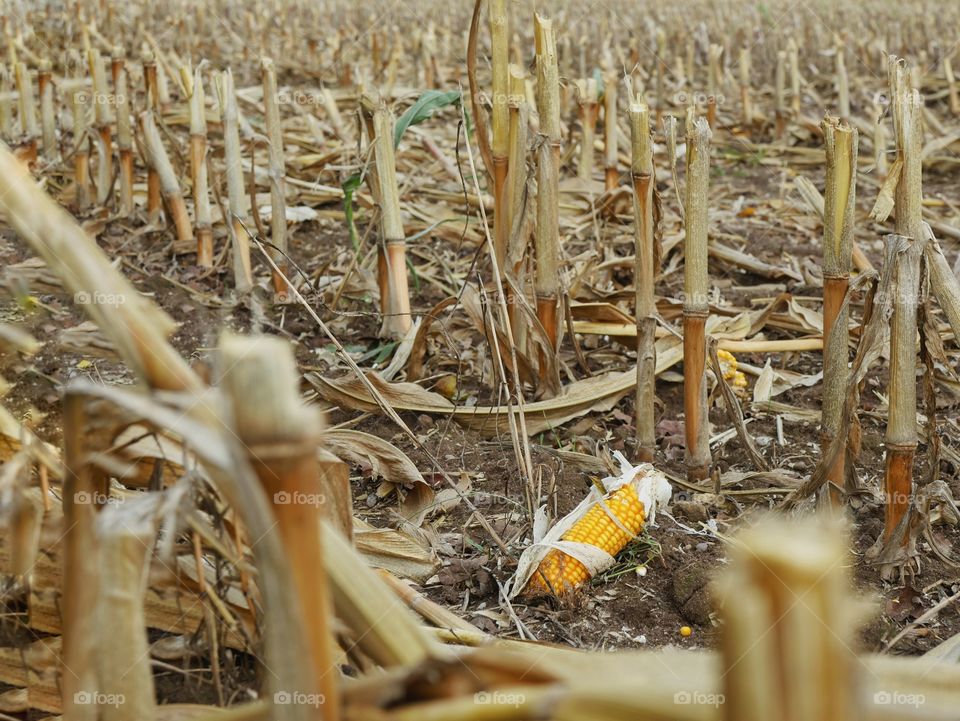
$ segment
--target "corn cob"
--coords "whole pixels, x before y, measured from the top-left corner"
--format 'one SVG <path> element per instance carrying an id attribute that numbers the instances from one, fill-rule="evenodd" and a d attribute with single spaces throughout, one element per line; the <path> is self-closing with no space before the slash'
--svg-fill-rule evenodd
<path id="1" fill-rule="evenodd" d="M 747 381 L 743 372 L 737 370 L 738 364 L 734 355 L 728 351 L 719 348 L 717 353 L 724 379 L 728 381 L 735 389 L 743 389 L 747 387 Z"/>
<path id="2" fill-rule="evenodd" d="M 604 501 L 596 504 L 573 526 L 562 536 L 562 540 L 592 545 L 615 557 L 640 531 L 645 519 L 645 510 L 632 483 L 627 483 L 606 497 Z M 527 585 L 526 593 L 533 596 L 547 594 L 562 595 L 574 590 L 590 579 L 590 573 L 586 566 L 579 560 L 557 549 L 552 549 L 543 559 Z"/>

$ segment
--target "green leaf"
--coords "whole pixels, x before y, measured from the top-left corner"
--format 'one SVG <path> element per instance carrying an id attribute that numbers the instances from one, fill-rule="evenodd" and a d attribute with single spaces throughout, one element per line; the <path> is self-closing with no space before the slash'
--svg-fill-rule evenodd
<path id="1" fill-rule="evenodd" d="M 353 195 L 360 186 L 362 181 L 362 177 L 359 173 L 351 176 L 341 185 L 344 193 L 344 212 L 350 238 L 355 252 L 359 251 L 359 242 L 357 236 L 354 220 Z"/>
<path id="2" fill-rule="evenodd" d="M 598 99 L 604 95 L 605 89 L 603 74 L 599 68 L 594 68 L 592 76 L 596 83 L 597 89 L 597 93 Z"/>
<path id="3" fill-rule="evenodd" d="M 434 112 L 445 107 L 459 105 L 462 99 L 460 90 L 447 91 L 429 90 L 420 96 L 414 104 L 397 120 L 394 130 L 394 147 L 398 146 L 404 132 L 412 125 L 420 124 L 432 116 Z"/>

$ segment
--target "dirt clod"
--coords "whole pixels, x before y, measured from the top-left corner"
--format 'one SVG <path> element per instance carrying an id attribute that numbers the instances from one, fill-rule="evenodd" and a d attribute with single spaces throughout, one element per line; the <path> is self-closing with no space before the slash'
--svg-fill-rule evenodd
<path id="1" fill-rule="evenodd" d="M 700 625 L 706 625 L 710 623 L 710 616 L 713 606 L 709 588 L 711 573 L 708 567 L 704 564 L 697 562 L 676 573 L 673 580 L 672 590 L 675 603 L 683 618 L 692 623 Z"/>

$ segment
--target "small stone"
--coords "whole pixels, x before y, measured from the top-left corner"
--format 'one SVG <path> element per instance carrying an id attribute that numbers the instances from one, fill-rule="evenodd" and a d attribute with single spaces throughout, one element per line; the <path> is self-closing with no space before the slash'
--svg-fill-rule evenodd
<path id="1" fill-rule="evenodd" d="M 709 549 L 709 544 L 705 542 L 701 542 L 696 545 L 696 550 L 700 552 L 703 552 Z"/>

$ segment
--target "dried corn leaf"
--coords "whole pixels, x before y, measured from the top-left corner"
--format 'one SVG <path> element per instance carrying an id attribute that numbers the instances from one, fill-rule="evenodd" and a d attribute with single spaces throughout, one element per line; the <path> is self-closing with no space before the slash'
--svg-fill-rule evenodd
<path id="1" fill-rule="evenodd" d="M 869 215 L 870 219 L 881 223 L 886 221 L 894 209 L 896 188 L 899 182 L 903 165 L 903 161 L 902 157 L 898 157 L 891 166 L 887 176 L 879 190 L 877 199 L 874 206 Z"/>
<path id="2" fill-rule="evenodd" d="M 434 501 L 434 491 L 425 481 L 416 466 L 409 457 L 389 442 L 373 435 L 349 429 L 332 429 L 322 432 L 321 442 L 330 452 L 342 459 L 358 465 L 369 467 L 374 475 L 400 487 L 397 494 L 401 498 L 400 512 L 409 523 L 419 526 Z"/>
<path id="3" fill-rule="evenodd" d="M 386 570 L 400 577 L 422 583 L 434 575 L 440 567 L 440 563 L 435 554 L 414 541 L 407 535 L 392 529 L 376 528 L 359 519 L 354 519 L 354 546 L 368 564 L 373 567 Z"/>
<path id="4" fill-rule="evenodd" d="M 754 385 L 753 396 L 753 403 L 762 403 L 768 401 L 773 397 L 793 388 L 802 387 L 810 387 L 822 381 L 822 371 L 815 374 L 802 374 L 783 369 L 773 369 L 769 358 L 760 373 Z"/>
<path id="5" fill-rule="evenodd" d="M 551 429 L 589 412 L 610 410 L 623 395 L 630 391 L 636 381 L 636 370 L 607 373 L 566 385 L 556 398 L 525 404 L 526 431 L 531 435 Z M 456 407 L 440 395 L 410 383 L 387 383 L 374 372 L 365 375 L 395 410 L 451 416 L 467 427 L 489 436 L 509 433 L 508 407 L 481 406 L 470 408 Z M 310 373 L 307 377 L 327 401 L 350 409 L 372 411 L 377 410 L 378 406 L 360 381 L 349 377 L 336 380 L 328 380 Z"/>

